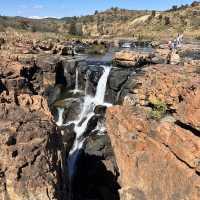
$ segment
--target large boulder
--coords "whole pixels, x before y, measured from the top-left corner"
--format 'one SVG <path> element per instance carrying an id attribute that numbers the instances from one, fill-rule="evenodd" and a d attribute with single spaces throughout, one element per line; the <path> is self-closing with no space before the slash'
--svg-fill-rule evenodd
<path id="1" fill-rule="evenodd" d="M 181 60 L 179 54 L 175 52 L 172 52 L 170 55 L 170 64 L 171 64 L 175 65 L 180 64 Z"/>
<path id="2" fill-rule="evenodd" d="M 68 122 L 77 120 L 77 118 L 79 115 L 81 111 L 82 99 L 74 98 L 69 98 L 65 99 L 59 100 L 54 103 L 52 107 L 52 110 L 55 116 L 56 120 L 58 119 L 58 115 L 57 108 L 63 108 L 64 110 L 62 117 L 63 117 L 63 122 L 64 124 Z"/>
<path id="3" fill-rule="evenodd" d="M 139 53 L 132 51 L 119 51 L 121 52 L 116 52 L 113 58 L 113 61 L 115 65 L 122 67 L 128 68 L 137 67 L 147 64 L 149 61 L 149 55 L 145 53 Z"/>
<path id="4" fill-rule="evenodd" d="M 39 51 L 48 51 L 52 50 L 54 46 L 54 42 L 53 41 L 49 39 L 49 40 L 36 41 L 33 45 L 33 49 L 35 49 Z"/>

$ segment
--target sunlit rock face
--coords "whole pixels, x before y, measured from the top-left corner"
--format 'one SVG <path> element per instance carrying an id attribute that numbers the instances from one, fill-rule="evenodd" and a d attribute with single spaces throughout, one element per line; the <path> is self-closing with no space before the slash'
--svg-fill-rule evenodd
<path id="1" fill-rule="evenodd" d="M 19 200 L 36 199 L 40 200 L 51 199 L 64 199 L 68 195 L 67 169 L 64 164 L 66 157 L 66 152 L 64 148 L 66 145 L 62 138 L 61 133 L 54 121 L 45 98 L 37 94 L 43 94 L 46 85 L 51 84 L 55 81 L 53 75 L 52 82 L 48 82 L 41 74 L 42 70 L 38 67 L 30 60 L 25 62 L 13 61 L 4 59 L 0 65 L 0 89 L 0 131 L 0 154 L 1 158 L 0 163 L 0 195 L 1 199 L 14 199 Z M 49 70 L 48 66 L 43 66 L 45 70 Z"/>
<path id="2" fill-rule="evenodd" d="M 198 73 L 196 73 L 196 68 L 191 65 L 186 67 L 173 65 L 158 65 L 156 66 L 150 66 L 146 68 L 144 74 L 135 77 L 135 79 L 132 83 L 132 88 L 124 101 L 123 106 L 115 106 L 108 109 L 106 116 L 106 123 L 107 129 L 116 158 L 116 161 L 119 168 L 119 182 L 122 187 L 120 194 L 121 199 L 185 199 L 183 198 L 197 200 L 200 196 L 199 190 L 200 182 L 199 171 L 200 143 L 199 120 L 200 106 L 199 102 L 200 94 L 200 90 L 199 85 L 200 81 Z M 162 106 L 166 108 L 165 112 L 161 114 L 159 109 L 155 108 L 155 104 Z"/>
<path id="3" fill-rule="evenodd" d="M 64 175 L 65 167 L 62 163 L 64 162 L 65 156 L 62 139 L 60 132 L 56 127 L 52 119 L 52 115 L 49 111 L 46 100 L 39 96 L 32 96 L 25 94 L 17 96 L 11 92 L 9 95 L 3 92 L 0 97 L 1 101 L 0 108 L 1 112 L 0 123 L 1 134 L 0 139 L 0 152 L 1 160 L 0 162 L 1 182 L 0 186 L 1 190 L 0 194 L 3 199 L 14 199 L 18 200 L 33 199 L 43 200 L 56 198 L 56 196 L 60 196 L 60 198 L 64 195 L 63 190 L 66 185 L 63 177 L 67 177 L 67 173 Z"/>

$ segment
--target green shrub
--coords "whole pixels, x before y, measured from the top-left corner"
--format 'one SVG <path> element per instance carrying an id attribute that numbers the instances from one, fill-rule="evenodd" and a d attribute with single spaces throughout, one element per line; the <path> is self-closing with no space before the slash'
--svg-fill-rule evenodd
<path id="1" fill-rule="evenodd" d="M 163 117 L 166 113 L 167 109 L 167 107 L 165 103 L 159 100 L 155 99 L 156 100 L 150 101 L 150 105 L 152 106 L 152 110 L 150 111 L 149 116 L 154 119 L 159 119 Z"/>
<path id="2" fill-rule="evenodd" d="M 170 23 L 170 17 L 166 16 L 165 15 L 164 21 L 165 19 L 165 25 L 170 25 L 171 21 Z"/>

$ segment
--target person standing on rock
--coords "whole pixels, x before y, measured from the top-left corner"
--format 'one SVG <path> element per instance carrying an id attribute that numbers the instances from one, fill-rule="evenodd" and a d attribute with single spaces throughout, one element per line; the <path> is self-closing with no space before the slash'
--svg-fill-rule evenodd
<path id="1" fill-rule="evenodd" d="M 172 41 L 170 40 L 168 43 L 168 47 L 171 51 L 173 49 L 172 45 Z"/>
<path id="2" fill-rule="evenodd" d="M 183 39 L 183 34 L 180 35 L 179 33 L 176 39 L 176 46 L 177 48 L 181 48 Z"/>

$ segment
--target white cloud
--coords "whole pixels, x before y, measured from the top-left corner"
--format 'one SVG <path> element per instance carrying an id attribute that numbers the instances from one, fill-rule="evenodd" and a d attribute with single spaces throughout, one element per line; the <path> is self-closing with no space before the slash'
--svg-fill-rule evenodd
<path id="1" fill-rule="evenodd" d="M 39 16 L 30 16 L 27 18 L 34 19 L 43 19 L 48 17 L 43 16 L 45 17 Z"/>
<path id="2" fill-rule="evenodd" d="M 39 19 L 52 18 L 57 18 L 59 17 L 49 16 L 30 16 L 27 18 L 34 19 Z"/>
<path id="3" fill-rule="evenodd" d="M 35 5 L 34 4 L 33 9 L 43 9 L 45 7 L 42 5 Z"/>

